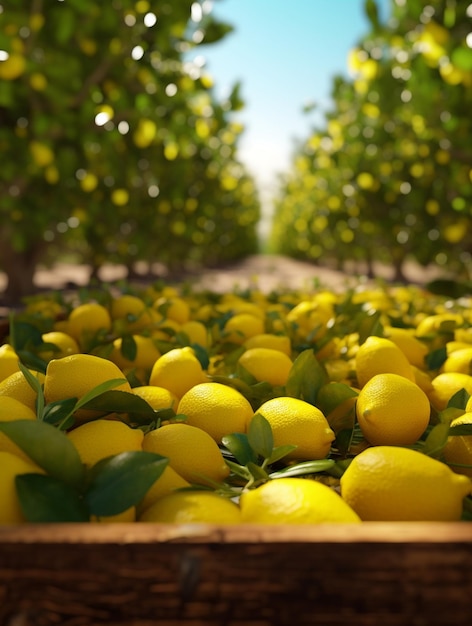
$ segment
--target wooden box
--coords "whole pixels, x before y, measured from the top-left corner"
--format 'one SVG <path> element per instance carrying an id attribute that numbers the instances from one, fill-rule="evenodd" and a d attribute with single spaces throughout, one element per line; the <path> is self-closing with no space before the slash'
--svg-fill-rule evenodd
<path id="1" fill-rule="evenodd" d="M 472 622 L 472 523 L 365 523 L 357 525 L 280 526 L 249 526 L 163 525 L 137 524 L 81 524 L 0 526 L 0 625 L 5 626 L 59 625 L 64 626 L 151 626 L 155 624 L 205 626 L 297 626 L 307 624 L 326 626 L 368 625 L 373 626 L 470 626 Z"/>

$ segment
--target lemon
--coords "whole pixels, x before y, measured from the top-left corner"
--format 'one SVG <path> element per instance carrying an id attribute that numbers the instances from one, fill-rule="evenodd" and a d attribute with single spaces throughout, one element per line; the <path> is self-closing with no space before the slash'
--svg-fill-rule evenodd
<path id="1" fill-rule="evenodd" d="M 394 373 L 403 376 L 411 381 L 415 380 L 413 369 L 407 358 L 400 348 L 390 339 L 374 336 L 369 336 L 364 343 L 360 345 L 355 357 L 355 363 L 357 380 L 360 387 L 364 386 L 368 380 L 377 374 L 384 373 Z"/>
<path id="2" fill-rule="evenodd" d="M 102 516 L 98 517 L 96 516 L 92 516 L 90 521 L 100 523 L 130 523 L 136 521 L 136 508 L 137 507 L 133 506 L 120 513 L 115 515 L 109 516 Z"/>
<path id="3" fill-rule="evenodd" d="M 444 460 L 456 473 L 463 474 L 472 479 L 472 435 L 459 435 L 455 436 L 450 436 L 443 450 Z M 467 412 L 453 420 L 450 425 L 457 426 L 467 424 L 472 424 L 472 412 Z M 471 467 L 461 467 L 461 465 L 468 465 Z"/>
<path id="4" fill-rule="evenodd" d="M 131 388 L 122 371 L 111 361 L 94 355 L 86 354 L 75 354 L 58 359 L 52 359 L 48 364 L 44 381 L 44 395 L 47 403 L 72 398 L 80 399 L 87 393 L 100 384 L 113 379 L 122 379 L 123 383 L 116 386 L 114 390 L 131 392 Z M 81 418 L 93 417 L 98 412 L 83 409 L 76 412 L 76 417 Z"/>
<path id="5" fill-rule="evenodd" d="M 30 408 L 18 400 L 14 398 L 6 396 L 0 396 L 0 422 L 5 422 L 17 420 L 36 420 L 36 413 Z M 28 456 L 4 433 L 0 431 L 0 450 L 9 452 L 27 460 L 30 460 Z"/>
<path id="6" fill-rule="evenodd" d="M 187 336 L 190 341 L 190 343 L 199 345 L 203 347 L 208 347 L 208 331 L 206 327 L 202 322 L 195 320 L 190 320 L 180 325 L 179 332 L 183 333 Z"/>
<path id="7" fill-rule="evenodd" d="M 168 458 L 170 466 L 182 477 L 190 483 L 207 484 L 208 480 L 218 482 L 222 481 L 229 475 L 229 469 L 225 462 L 219 447 L 211 436 L 200 428 L 182 423 L 175 423 L 165 425 L 144 435 L 143 450 L 156 453 Z"/>
<path id="8" fill-rule="evenodd" d="M 443 364 L 441 368 L 443 372 L 456 372 L 470 375 L 472 372 L 472 346 L 451 352 Z"/>
<path id="9" fill-rule="evenodd" d="M 189 491 L 172 493 L 159 499 L 140 516 L 138 522 L 150 522 L 188 524 L 202 523 L 223 524 L 237 524 L 241 522 L 241 514 L 237 505 L 231 501 L 219 495 L 202 491 Z"/>
<path id="10" fill-rule="evenodd" d="M 428 352 L 428 348 L 425 343 L 419 340 L 415 335 L 415 329 L 391 327 L 384 327 L 384 333 L 386 338 L 392 341 L 400 348 L 407 358 L 411 365 L 412 365 L 424 370 L 425 364 L 425 358 Z"/>
<path id="11" fill-rule="evenodd" d="M 164 387 L 180 398 L 193 386 L 205 381 L 206 379 L 203 369 L 192 348 L 189 347 L 175 348 L 159 357 L 152 368 L 148 384 Z"/>
<path id="12" fill-rule="evenodd" d="M 269 348 L 274 350 L 278 350 L 290 357 L 292 352 L 291 339 L 286 335 L 278 335 L 270 333 L 260 333 L 262 334 L 255 335 L 246 340 L 243 345 L 248 349 L 253 348 Z"/>
<path id="13" fill-rule="evenodd" d="M 78 342 L 81 347 L 87 346 L 89 341 L 100 331 L 107 331 L 111 329 L 111 318 L 107 309 L 98 303 L 91 302 L 78 305 L 71 312 L 67 321 L 67 332 Z"/>
<path id="14" fill-rule="evenodd" d="M 256 412 L 267 419 L 272 429 L 274 441 L 274 446 L 289 445 L 295 445 L 298 447 L 286 457 L 299 460 L 312 460 L 325 458 L 328 454 L 335 436 L 322 412 L 316 407 L 302 400 L 295 398 L 283 396 L 265 401 Z M 248 422 L 248 429 L 251 421 L 252 417 Z"/>
<path id="15" fill-rule="evenodd" d="M 145 302 L 137 296 L 129 294 L 123 294 L 113 299 L 110 304 L 110 315 L 118 332 L 138 333 L 143 330 L 151 327 L 162 321 L 162 316 L 151 308 L 146 306 Z"/>
<path id="16" fill-rule="evenodd" d="M 186 488 L 191 486 L 189 482 L 183 478 L 168 464 L 161 475 L 153 484 L 146 493 L 142 500 L 139 502 L 137 507 L 138 515 L 140 515 L 160 498 L 171 493 L 176 490 Z"/>
<path id="17" fill-rule="evenodd" d="M 251 404 L 240 392 L 233 388 L 217 382 L 206 382 L 194 386 L 182 396 L 178 406 L 178 413 L 186 416 L 188 424 L 200 428 L 209 434 L 217 443 L 221 443 L 222 437 L 228 434 L 239 432 L 244 434 L 246 427 L 246 422 L 253 416 L 253 410 Z"/>
<path id="18" fill-rule="evenodd" d="M 55 330 L 42 334 L 42 342 L 52 344 L 59 350 L 45 350 L 40 353 L 41 358 L 48 361 L 54 358 L 59 358 L 73 354 L 76 354 L 80 352 L 79 346 L 76 340 L 70 335 L 64 332 Z"/>
<path id="19" fill-rule="evenodd" d="M 472 484 L 469 478 L 455 473 L 444 463 L 411 449 L 392 446 L 376 446 L 364 450 L 353 459 L 340 480 L 342 498 L 357 512 L 362 521 L 457 521 L 461 519 L 463 498 L 471 492 Z"/>
<path id="20" fill-rule="evenodd" d="M 139 429 L 132 428 L 122 422 L 115 420 L 98 419 L 79 426 L 68 432 L 67 436 L 76 448 L 83 463 L 88 466 L 92 466 L 99 461 L 107 457 L 128 451 L 137 451 L 142 450 L 143 436 L 143 432 Z"/>
<path id="21" fill-rule="evenodd" d="M 238 363 L 242 366 L 259 382 L 263 381 L 268 382 L 272 385 L 281 386 L 285 385 L 288 379 L 292 365 L 292 361 L 289 356 L 280 351 L 269 348 L 257 347 L 247 349 L 239 358 Z"/>
<path id="22" fill-rule="evenodd" d="M 434 377 L 431 381 L 432 389 L 428 394 L 431 404 L 437 411 L 441 411 L 445 409 L 449 401 L 454 394 L 464 388 L 472 396 L 472 376 L 458 372 L 443 372 Z"/>
<path id="23" fill-rule="evenodd" d="M 0 79 L 4 80 L 11 81 L 16 79 L 24 73 L 27 67 L 26 59 L 22 54 L 11 53 L 6 60 L 0 61 Z"/>
<path id="24" fill-rule="evenodd" d="M 19 367 L 18 364 L 19 358 L 12 346 L 8 344 L 0 345 L 0 382 L 12 374 L 19 371 Z"/>
<path id="25" fill-rule="evenodd" d="M 143 386 L 133 387 L 132 392 L 144 400 L 155 410 L 171 408 L 176 412 L 179 401 L 176 395 L 167 389 L 153 385 L 141 385 Z"/>
<path id="26" fill-rule="evenodd" d="M 0 473 L 0 524 L 14 524 L 21 523 L 26 521 L 21 508 L 17 494 L 15 480 L 16 476 L 28 473 L 43 473 L 43 471 L 31 461 L 28 461 L 16 455 L 6 451 L 0 451 L 0 466 L 2 469 Z"/>
<path id="27" fill-rule="evenodd" d="M 179 324 L 183 324 L 189 321 L 190 317 L 190 308 L 185 299 L 177 296 L 162 296 L 153 303 L 153 308 L 157 310 L 166 318 L 173 320 Z"/>
<path id="28" fill-rule="evenodd" d="M 235 313 L 225 324 L 223 330 L 223 336 L 226 341 L 237 344 L 241 344 L 251 337 L 264 333 L 265 329 L 264 320 L 257 316 L 250 313 Z"/>
<path id="29" fill-rule="evenodd" d="M 359 425 L 365 438 L 373 445 L 407 445 L 415 443 L 424 432 L 429 422 L 431 409 L 428 397 L 422 389 L 415 383 L 397 374 L 387 373 L 374 375 L 360 390 L 356 405 L 356 412 Z"/>
<path id="30" fill-rule="evenodd" d="M 136 368 L 141 376 L 146 378 L 146 371 L 148 374 L 161 354 L 157 347 L 153 338 L 139 335 L 132 335 L 136 348 L 136 355 L 133 361 L 122 355 L 122 345 L 123 341 L 121 337 L 117 338 L 113 341 L 113 350 L 108 358 L 115 363 L 122 371 L 127 371 Z"/>
<path id="31" fill-rule="evenodd" d="M 286 320 L 294 330 L 295 336 L 299 339 L 311 341 L 315 341 L 323 337 L 327 331 L 327 325 L 333 314 L 333 310 L 331 305 L 319 302 L 315 300 L 302 300 L 287 313 Z"/>
<path id="32" fill-rule="evenodd" d="M 28 407 L 34 412 L 36 413 L 36 403 L 37 395 L 26 379 L 21 371 L 17 371 L 10 375 L 2 381 L 0 381 L 0 396 L 7 396 L 16 399 Z M 44 382 L 45 376 L 41 373 L 32 371 L 31 373 L 37 378 L 40 383 Z"/>
<path id="33" fill-rule="evenodd" d="M 248 523 L 281 524 L 352 523 L 360 522 L 359 517 L 343 499 L 332 489 L 326 485 L 311 479 L 295 478 L 291 477 L 272 480 L 255 489 L 243 492 L 240 497 L 240 504 L 242 521 Z"/>

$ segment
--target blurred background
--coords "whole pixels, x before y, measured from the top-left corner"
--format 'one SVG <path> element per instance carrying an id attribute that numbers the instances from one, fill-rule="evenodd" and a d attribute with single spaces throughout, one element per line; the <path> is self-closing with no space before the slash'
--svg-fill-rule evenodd
<path id="1" fill-rule="evenodd" d="M 402 280 L 406 262 L 436 266 L 470 281 L 472 262 L 472 4 L 465 0 L 298 0 L 292 3 L 281 0 L 114 0 L 104 4 L 86 0 L 0 0 L 0 267 L 4 301 L 15 302 L 33 291 L 37 267 L 52 267 L 59 262 L 86 266 L 92 280 L 107 263 L 121 266 L 129 278 L 219 266 L 259 253 L 279 254 L 331 268 L 374 275 L 377 262 L 393 267 L 395 279 Z"/>

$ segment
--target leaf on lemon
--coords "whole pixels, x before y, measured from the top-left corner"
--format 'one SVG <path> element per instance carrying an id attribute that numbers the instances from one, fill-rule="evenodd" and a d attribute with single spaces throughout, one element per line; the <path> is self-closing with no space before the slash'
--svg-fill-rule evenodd
<path id="1" fill-rule="evenodd" d="M 70 522 L 89 522 L 89 517 L 86 505 L 77 490 L 55 477 L 41 474 L 31 473 L 16 476 L 15 480 L 17 492 L 21 508 L 27 520 L 31 522 L 47 523 Z"/>

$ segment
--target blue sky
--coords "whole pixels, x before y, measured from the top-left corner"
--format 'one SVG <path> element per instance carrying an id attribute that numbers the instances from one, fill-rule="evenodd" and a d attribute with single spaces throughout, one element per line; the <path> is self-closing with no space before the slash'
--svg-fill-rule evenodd
<path id="1" fill-rule="evenodd" d="M 228 94 L 236 81 L 242 81 L 242 94 L 247 106 L 236 117 L 247 127 L 240 142 L 240 156 L 257 180 L 262 194 L 268 196 L 274 188 L 276 173 L 287 170 L 295 138 L 306 138 L 313 123 L 322 119 L 322 112 L 330 107 L 330 94 L 333 75 L 340 74 L 347 75 L 347 56 L 349 51 L 369 30 L 363 8 L 365 0 L 215 0 L 213 14 L 218 18 L 233 25 L 235 30 L 219 43 L 197 48 L 195 54 L 203 54 L 206 59 L 206 69 L 214 77 L 217 96 L 222 97 Z M 318 105 L 315 111 L 307 115 L 302 113 L 303 104 L 314 101 Z M 380 0 L 382 11 L 386 13 L 390 0 Z"/>

